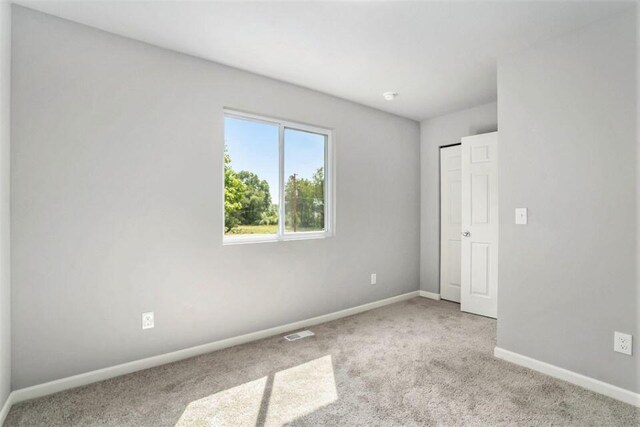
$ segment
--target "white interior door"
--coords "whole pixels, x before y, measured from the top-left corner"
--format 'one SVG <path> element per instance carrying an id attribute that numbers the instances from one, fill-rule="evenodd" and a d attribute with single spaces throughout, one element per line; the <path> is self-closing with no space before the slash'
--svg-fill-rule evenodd
<path id="1" fill-rule="evenodd" d="M 498 134 L 495 132 L 463 138 L 461 151 L 462 163 L 462 182 L 461 189 L 462 197 L 461 310 L 490 317 L 497 318 L 498 264 L 498 213 L 497 150 Z"/>
<path id="2" fill-rule="evenodd" d="M 461 146 L 457 145 L 440 149 L 440 183 L 441 189 L 440 210 L 441 225 L 440 236 L 440 290 L 441 298 L 449 301 L 460 302 L 461 270 L 461 216 L 462 212 L 461 175 Z"/>

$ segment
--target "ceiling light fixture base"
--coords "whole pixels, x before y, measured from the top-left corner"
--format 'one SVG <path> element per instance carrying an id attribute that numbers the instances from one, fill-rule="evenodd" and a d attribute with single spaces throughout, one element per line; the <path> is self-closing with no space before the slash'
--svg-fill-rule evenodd
<path id="1" fill-rule="evenodd" d="M 392 101 L 399 95 L 397 94 L 399 93 L 390 91 L 388 92 L 384 92 L 383 95 L 384 99 L 388 101 Z"/>

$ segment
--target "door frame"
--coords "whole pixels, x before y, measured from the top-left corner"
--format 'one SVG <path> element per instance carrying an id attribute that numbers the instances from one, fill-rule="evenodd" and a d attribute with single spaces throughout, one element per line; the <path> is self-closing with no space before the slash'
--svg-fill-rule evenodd
<path id="1" fill-rule="evenodd" d="M 438 232 L 438 244 L 439 248 L 438 253 L 438 277 L 439 293 L 441 296 L 442 290 L 441 284 L 442 274 L 441 268 L 442 258 L 442 244 L 441 246 L 442 235 L 443 219 L 441 214 L 442 210 L 442 172 L 441 149 L 456 146 L 462 146 L 462 137 L 459 142 L 438 146 L 438 162 L 439 166 L 438 171 L 438 216 L 439 220 L 438 223 L 439 227 Z M 497 133 L 496 130 L 468 136 L 474 136 Z M 499 242 L 500 227 L 498 222 L 498 240 Z M 481 314 L 475 314 L 477 315 L 484 316 Z M 490 317 L 494 319 L 498 317 Z"/>

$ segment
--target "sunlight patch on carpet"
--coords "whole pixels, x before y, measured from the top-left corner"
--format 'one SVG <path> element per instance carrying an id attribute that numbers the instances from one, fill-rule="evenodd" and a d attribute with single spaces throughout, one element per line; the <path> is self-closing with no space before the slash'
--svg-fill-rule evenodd
<path id="1" fill-rule="evenodd" d="M 270 426 L 280 426 L 312 412 L 337 400 L 337 393 L 331 356 L 326 356 L 279 372 L 275 374 L 265 425 Z"/>
<path id="2" fill-rule="evenodd" d="M 312 413 L 338 399 L 331 356 L 328 355 L 311 361 L 241 385 L 221 391 L 190 403 L 176 424 L 176 427 L 197 426 L 281 426 Z"/>
<path id="3" fill-rule="evenodd" d="M 190 403 L 176 424 L 176 427 L 199 426 L 223 426 L 227 425 L 248 426 L 255 426 L 258 420 L 262 399 L 268 377 L 264 377 L 217 393 Z"/>

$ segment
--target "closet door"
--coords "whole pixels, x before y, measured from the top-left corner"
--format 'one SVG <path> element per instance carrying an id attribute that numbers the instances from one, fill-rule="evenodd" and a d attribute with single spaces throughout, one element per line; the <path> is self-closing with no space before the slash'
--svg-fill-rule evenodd
<path id="1" fill-rule="evenodd" d="M 462 210 L 461 179 L 461 145 L 440 148 L 440 177 L 441 191 L 440 216 L 441 220 L 440 241 L 440 290 L 441 298 L 449 301 L 460 302 L 461 270 L 461 216 Z"/>

